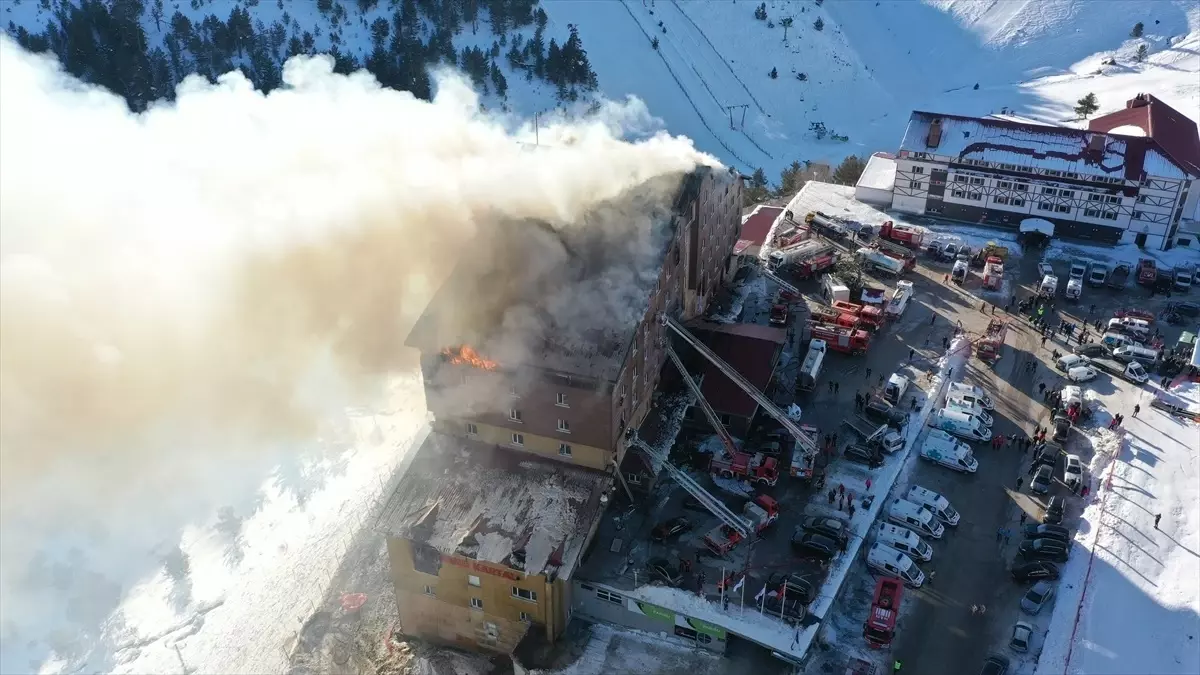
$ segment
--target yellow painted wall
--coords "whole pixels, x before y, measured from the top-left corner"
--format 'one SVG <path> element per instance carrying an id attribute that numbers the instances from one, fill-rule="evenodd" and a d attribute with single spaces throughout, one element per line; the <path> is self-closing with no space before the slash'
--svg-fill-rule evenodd
<path id="1" fill-rule="evenodd" d="M 546 630 L 548 639 L 553 641 L 560 635 L 565 618 L 562 581 L 547 582 L 545 575 L 528 576 L 500 565 L 484 564 L 488 567 L 520 577 L 515 580 L 477 569 L 475 561 L 461 557 L 445 558 L 437 576 L 413 570 L 410 541 L 389 537 L 387 541 L 391 578 L 394 585 L 403 633 L 469 649 L 509 653 L 528 630 Z M 537 602 L 513 596 L 513 586 L 537 593 Z M 483 602 L 482 611 L 471 607 L 471 598 L 477 598 Z M 530 624 L 521 620 L 521 611 L 529 614 Z M 478 577 L 479 586 L 472 586 L 470 576 Z M 432 595 L 426 593 L 426 586 L 430 587 Z"/>
<path id="2" fill-rule="evenodd" d="M 571 443 L 566 438 L 553 438 L 532 434 L 515 429 L 474 422 L 478 433 L 474 435 L 467 435 L 467 421 L 458 419 L 439 418 L 434 425 L 437 430 L 450 435 L 531 453 L 546 458 L 578 466 L 604 471 L 610 468 L 611 451 L 596 447 Z M 571 447 L 571 457 L 566 457 L 559 454 L 559 445 L 566 441 Z M 511 437 L 514 432 L 523 434 L 524 444 L 520 447 L 512 445 Z"/>

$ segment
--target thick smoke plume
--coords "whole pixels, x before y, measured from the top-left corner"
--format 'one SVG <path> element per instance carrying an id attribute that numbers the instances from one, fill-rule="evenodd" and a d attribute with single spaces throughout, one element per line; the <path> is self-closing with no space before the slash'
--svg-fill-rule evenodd
<path id="1" fill-rule="evenodd" d="M 56 537 L 84 533 L 93 544 L 81 553 L 99 574 L 175 534 L 169 529 L 244 488 L 264 459 L 313 434 L 321 415 L 368 397 L 383 375 L 414 367 L 415 356 L 402 345 L 417 315 L 465 250 L 484 257 L 482 268 L 503 279 L 505 270 L 522 269 L 543 285 L 554 279 L 553 300 L 537 321 L 552 324 L 555 310 L 603 323 L 626 322 L 632 308 L 621 306 L 644 289 L 653 221 L 666 211 L 682 173 L 712 161 L 684 139 L 642 133 L 636 143 L 621 139 L 652 126 L 646 110 L 636 101 L 607 105 L 583 121 L 541 120 L 538 148 L 528 121 L 487 116 L 464 79 L 442 72 L 432 104 L 380 87 L 368 74 L 334 75 L 330 58 L 294 58 L 284 67 L 284 87 L 265 96 L 234 72 L 213 85 L 195 78 L 181 84 L 176 102 L 131 115 L 120 98 L 69 78 L 52 60 L 25 53 L 0 36 L 0 508 L 4 532 L 0 585 L 6 631 L 23 612 L 86 616 L 86 610 L 30 595 L 32 564 Z M 503 292 L 486 298 L 460 297 L 462 314 L 499 314 L 513 324 L 530 318 L 483 304 L 504 299 Z M 579 268 L 567 274 L 550 272 L 565 261 Z M 514 246 L 512 232 L 540 245 Z"/>

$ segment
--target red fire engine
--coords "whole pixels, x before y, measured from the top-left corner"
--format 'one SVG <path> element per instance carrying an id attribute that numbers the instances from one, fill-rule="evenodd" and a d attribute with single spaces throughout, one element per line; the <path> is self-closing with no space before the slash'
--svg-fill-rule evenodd
<path id="1" fill-rule="evenodd" d="M 829 348 L 833 350 L 854 355 L 859 355 L 866 352 L 870 344 L 869 334 L 864 330 L 820 323 L 810 323 L 813 338 L 824 340 Z"/>
<path id="2" fill-rule="evenodd" d="M 992 319 L 989 324 L 984 334 L 976 343 L 976 356 L 988 364 L 994 364 L 1001 356 L 1001 352 L 1005 341 L 1007 329 L 1007 323 L 1000 319 Z"/>
<path id="3" fill-rule="evenodd" d="M 890 219 L 881 224 L 879 230 L 879 237 L 883 239 L 895 242 L 910 248 L 919 249 L 927 231 L 899 225 L 895 225 Z"/>
<path id="4" fill-rule="evenodd" d="M 746 480 L 762 485 L 773 486 L 777 483 L 778 475 L 777 460 L 762 453 L 751 454 L 738 452 L 731 456 L 727 454 L 719 458 L 714 456 L 710 462 L 710 472 L 726 478 Z"/>
<path id="5" fill-rule="evenodd" d="M 1137 267 L 1137 283 L 1143 285 L 1154 285 L 1157 279 L 1157 270 L 1155 260 L 1148 258 L 1144 258 L 1139 260 Z"/>
<path id="6" fill-rule="evenodd" d="M 857 304 L 844 301 L 834 301 L 831 306 L 835 309 L 855 316 L 861 320 L 863 324 L 872 328 L 878 328 L 882 326 L 884 322 L 883 313 L 879 307 Z"/>
<path id="7" fill-rule="evenodd" d="M 983 283 L 984 287 L 993 290 L 999 290 L 1003 282 L 1004 269 L 1003 260 L 997 256 L 987 257 L 984 268 Z"/>
<path id="8" fill-rule="evenodd" d="M 751 531 L 757 536 L 777 521 L 779 513 L 778 503 L 769 496 L 761 495 L 751 502 L 747 502 L 743 508 L 742 516 Z M 704 537 L 704 544 L 717 555 L 725 555 L 743 540 L 742 534 L 727 525 L 722 524 L 717 526 Z"/>
<path id="9" fill-rule="evenodd" d="M 890 645 L 895 634 L 895 628 L 902 592 L 903 585 L 901 581 L 892 577 L 881 577 L 877 583 L 871 608 L 868 617 L 863 626 L 863 635 L 870 647 L 878 649 L 885 648 Z"/>
<path id="10" fill-rule="evenodd" d="M 860 318 L 853 314 L 841 312 L 829 306 L 818 306 L 813 308 L 811 314 L 812 318 L 815 322 L 853 328 L 858 328 L 860 324 Z"/>

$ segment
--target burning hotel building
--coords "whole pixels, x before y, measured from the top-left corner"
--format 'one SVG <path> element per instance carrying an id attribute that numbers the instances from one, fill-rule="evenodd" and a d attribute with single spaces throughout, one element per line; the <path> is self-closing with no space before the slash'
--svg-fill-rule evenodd
<path id="1" fill-rule="evenodd" d="M 560 636 L 572 611 L 570 579 L 593 536 L 627 451 L 626 429 L 638 427 L 646 416 L 664 361 L 662 313 L 687 321 L 700 315 L 731 269 L 731 255 L 739 234 L 743 181 L 724 169 L 701 168 L 681 177 L 658 179 L 598 210 L 595 219 L 568 227 L 525 222 L 501 224 L 489 243 L 465 254 L 415 325 L 406 344 L 421 351 L 422 377 L 434 427 L 375 525 L 385 536 L 403 633 L 483 652 L 510 652 L 531 629 L 552 642 Z"/>

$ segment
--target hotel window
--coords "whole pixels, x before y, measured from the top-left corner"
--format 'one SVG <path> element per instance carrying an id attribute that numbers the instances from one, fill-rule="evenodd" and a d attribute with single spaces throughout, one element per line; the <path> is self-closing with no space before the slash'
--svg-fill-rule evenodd
<path id="1" fill-rule="evenodd" d="M 1088 194 L 1088 201 L 1093 202 L 1098 202 L 1103 200 L 1103 196 L 1096 194 Z"/>
<path id="2" fill-rule="evenodd" d="M 1057 190 L 1054 188 L 1042 187 L 1041 193 L 1045 195 L 1049 195 L 1053 196 L 1057 194 Z"/>
<path id="3" fill-rule="evenodd" d="M 622 596 L 602 589 L 597 589 L 596 594 L 598 598 L 614 604 L 623 605 L 624 603 Z"/>
<path id="4" fill-rule="evenodd" d="M 431 596 L 437 596 L 432 586 L 428 585 L 424 585 L 424 594 Z"/>
<path id="5" fill-rule="evenodd" d="M 572 449 L 570 445 L 564 443 L 560 443 L 558 452 L 560 456 L 568 457 L 572 457 Z"/>
<path id="6" fill-rule="evenodd" d="M 1097 218 L 1100 217 L 1100 211 L 1097 209 L 1086 209 L 1083 214 L 1087 217 Z"/>
<path id="7" fill-rule="evenodd" d="M 1137 198 L 1137 203 L 1146 203 L 1147 199 L 1146 195 L 1142 195 Z"/>
<path id="8" fill-rule="evenodd" d="M 1054 210 L 1059 213 L 1068 213 L 1071 211 L 1071 207 L 1067 205 L 1057 205 Z"/>
<path id="9" fill-rule="evenodd" d="M 923 185 L 923 183 L 919 181 L 910 181 L 909 186 L 910 184 L 910 188 L 917 189 L 921 189 Z"/>
<path id="10" fill-rule="evenodd" d="M 1040 202 L 1038 205 L 1038 209 L 1044 211 L 1054 211 L 1054 205 L 1050 203 L 1044 202 Z"/>
<path id="11" fill-rule="evenodd" d="M 626 482 L 632 485 L 640 485 L 642 480 L 640 473 L 626 473 Z"/>
<path id="12" fill-rule="evenodd" d="M 522 417 L 521 412 L 517 409 L 514 408 L 509 410 L 509 418 L 511 421 L 522 422 Z"/>
<path id="13" fill-rule="evenodd" d="M 557 431 L 564 433 L 570 433 L 569 423 L 567 420 L 559 419 L 557 421 Z"/>
<path id="14" fill-rule="evenodd" d="M 481 587 L 481 581 L 480 577 L 473 575 L 468 575 L 467 580 L 469 585 L 475 587 Z"/>
<path id="15" fill-rule="evenodd" d="M 511 441 L 513 445 L 518 446 L 523 446 L 524 443 L 523 434 L 517 433 L 511 433 Z"/>
<path id="16" fill-rule="evenodd" d="M 1028 184 L 1018 183 L 1014 186 L 1017 191 L 1026 192 L 1028 191 Z"/>
<path id="17" fill-rule="evenodd" d="M 562 407 L 569 407 L 568 403 L 567 394 L 563 393 L 558 393 L 557 396 L 556 405 Z"/>
<path id="18" fill-rule="evenodd" d="M 1015 198 L 1010 201 L 1010 205 L 1016 207 L 1021 207 L 1025 205 L 1025 200 Z"/>
<path id="19" fill-rule="evenodd" d="M 519 599 L 533 602 L 537 602 L 537 595 L 535 591 L 520 588 L 514 586 L 512 589 L 512 596 Z"/>
<path id="20" fill-rule="evenodd" d="M 995 197 L 993 201 L 997 204 L 1002 204 L 1006 205 L 1009 204 L 1009 198 L 1005 197 Z"/>
<path id="21" fill-rule="evenodd" d="M 967 196 L 968 199 L 974 200 L 978 201 L 982 199 L 982 194 L 978 192 L 970 192 Z"/>
<path id="22" fill-rule="evenodd" d="M 958 183 L 966 183 L 968 179 L 966 176 L 960 175 L 955 175 L 953 182 Z"/>
<path id="23" fill-rule="evenodd" d="M 466 433 L 469 435 L 478 435 L 478 430 L 477 425 L 473 423 L 466 423 Z"/>
<path id="24" fill-rule="evenodd" d="M 1012 183 L 1007 181 L 999 181 L 997 184 L 998 187 L 1004 189 L 1012 189 Z"/>
<path id="25" fill-rule="evenodd" d="M 478 598 L 472 597 L 470 600 L 470 605 L 472 609 L 481 610 L 483 609 L 483 604 L 482 600 Z"/>
<path id="26" fill-rule="evenodd" d="M 970 184 L 975 185 L 983 185 L 985 181 L 984 180 L 983 178 L 978 178 L 974 177 L 970 179 Z"/>
<path id="27" fill-rule="evenodd" d="M 914 166 L 912 169 L 912 173 L 917 174 L 924 174 L 925 170 L 925 168 L 921 166 Z"/>
<path id="28" fill-rule="evenodd" d="M 1139 220 L 1143 219 L 1144 214 L 1143 212 L 1138 210 L 1134 210 L 1132 216 L 1133 219 L 1135 219 Z"/>
<path id="29" fill-rule="evenodd" d="M 965 198 L 966 192 L 959 190 L 953 190 L 951 194 L 955 198 Z"/>
<path id="30" fill-rule="evenodd" d="M 1117 220 L 1117 213 L 1114 211 L 1106 211 L 1102 213 L 1102 218 L 1108 220 Z"/>
<path id="31" fill-rule="evenodd" d="M 1058 194 L 1060 197 L 1067 198 L 1073 198 L 1073 191 L 1067 190 L 1060 190 Z"/>
<path id="32" fill-rule="evenodd" d="M 520 621 L 528 623 L 532 623 L 532 619 L 531 615 L 525 612 L 520 612 Z"/>

